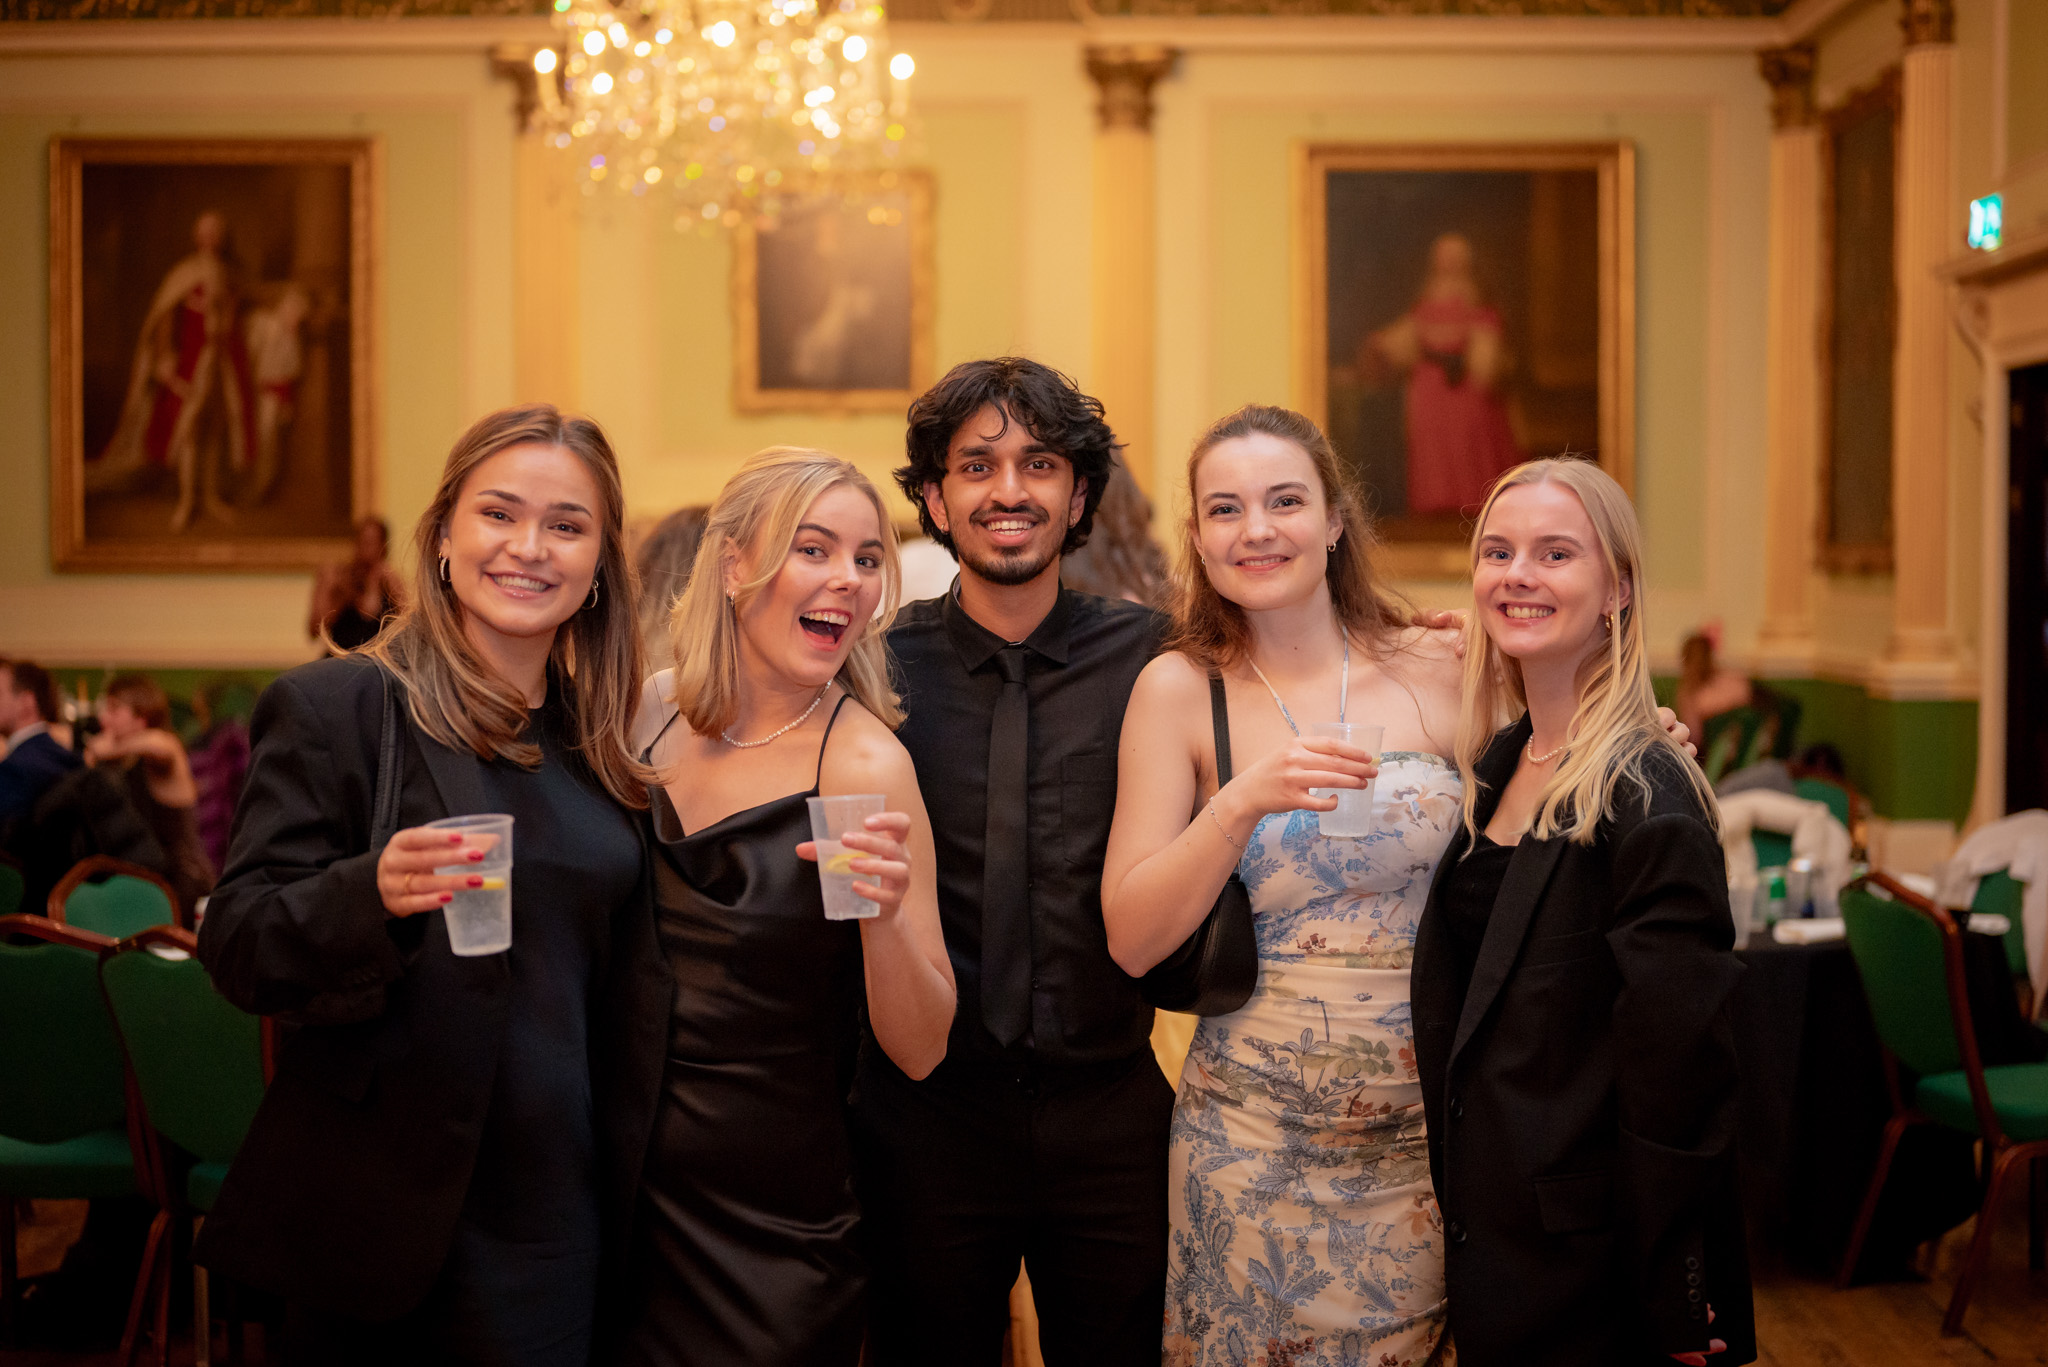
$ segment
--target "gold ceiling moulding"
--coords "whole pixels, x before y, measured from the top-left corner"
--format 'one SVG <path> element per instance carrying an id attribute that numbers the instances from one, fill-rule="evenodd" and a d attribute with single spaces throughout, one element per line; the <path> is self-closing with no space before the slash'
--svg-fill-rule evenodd
<path id="1" fill-rule="evenodd" d="M 1243 18 L 1385 17 L 1396 18 L 1767 19 L 1785 14 L 1791 0 L 898 0 L 889 6 L 890 18 L 902 22 L 1072 22 L 1098 19 L 1226 17 Z M 552 11 L 548 0 L 0 0 L 0 22 L 183 20 L 206 19 L 366 19 L 548 16 Z M 1919 0 L 1923 9 L 1945 9 L 1940 0 Z"/>

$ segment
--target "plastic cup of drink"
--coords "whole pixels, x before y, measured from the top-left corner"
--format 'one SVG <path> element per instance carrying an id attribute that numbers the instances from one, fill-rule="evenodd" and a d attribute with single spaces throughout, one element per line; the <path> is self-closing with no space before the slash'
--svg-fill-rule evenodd
<path id="1" fill-rule="evenodd" d="M 866 833 L 865 818 L 884 812 L 886 798 L 878 793 L 807 798 L 826 920 L 863 919 L 879 915 L 879 904 L 852 891 L 857 874 L 850 868 L 851 861 L 868 856 L 862 851 L 846 848 L 841 837 L 848 832 Z"/>
<path id="2" fill-rule="evenodd" d="M 451 952 L 464 958 L 505 952 L 512 943 L 511 894 L 513 816 L 500 814 L 450 817 L 428 823 L 428 828 L 461 833 L 466 837 L 495 836 L 482 860 L 435 868 L 436 874 L 454 876 L 482 876 L 482 888 L 457 888 L 445 909 Z"/>
<path id="3" fill-rule="evenodd" d="M 1325 837 L 1358 838 L 1367 835 L 1372 827 L 1372 806 L 1376 779 L 1360 789 L 1344 788 L 1311 789 L 1312 795 L 1319 797 L 1337 797 L 1338 805 L 1335 810 L 1318 813 L 1320 833 Z M 1319 738 L 1334 739 L 1367 751 L 1377 759 L 1384 736 L 1384 726 L 1338 722 L 1316 722 L 1311 724 L 1311 735 Z"/>

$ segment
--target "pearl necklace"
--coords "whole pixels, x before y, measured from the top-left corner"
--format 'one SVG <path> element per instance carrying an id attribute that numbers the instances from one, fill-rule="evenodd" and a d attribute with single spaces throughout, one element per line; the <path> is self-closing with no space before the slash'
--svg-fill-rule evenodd
<path id="1" fill-rule="evenodd" d="M 721 740 L 736 748 L 755 748 L 766 745 L 799 726 L 815 712 L 832 685 L 829 681 L 819 692 L 810 705 L 795 719 L 763 739 L 751 741 L 736 740 L 731 734 L 729 727 L 721 731 Z"/>
<path id="2" fill-rule="evenodd" d="M 1540 765 L 1548 763 L 1569 748 L 1570 740 L 1544 755 L 1538 757 L 1533 750 L 1533 732 L 1530 740 L 1525 747 L 1525 751 L 1532 764 Z"/>

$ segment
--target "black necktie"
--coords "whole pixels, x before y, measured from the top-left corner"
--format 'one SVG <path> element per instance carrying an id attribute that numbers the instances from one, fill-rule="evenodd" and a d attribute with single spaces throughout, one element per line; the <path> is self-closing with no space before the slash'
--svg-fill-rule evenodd
<path id="1" fill-rule="evenodd" d="M 1027 858 L 1028 698 L 1025 686 L 1025 647 L 1011 644 L 998 652 L 996 660 L 1004 679 L 990 728 L 981 938 L 981 1001 L 983 1022 L 1005 1048 L 1026 1036 L 1031 1020 L 1031 934 Z"/>

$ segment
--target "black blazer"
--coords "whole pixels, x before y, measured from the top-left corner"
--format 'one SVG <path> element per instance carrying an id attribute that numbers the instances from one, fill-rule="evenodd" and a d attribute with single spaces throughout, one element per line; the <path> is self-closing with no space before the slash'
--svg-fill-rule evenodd
<path id="1" fill-rule="evenodd" d="M 1525 837 L 1514 852 L 1481 943 L 1469 988 L 1461 991 L 1450 929 L 1439 907 L 1442 888 L 1471 841 L 1461 826 L 1443 855 L 1419 929 L 1412 980 L 1416 1043 L 1436 1192 L 1445 1221 L 1450 1328 L 1465 1366 L 1650 1364 L 1723 1338 L 1730 1350 L 1708 1361 L 1731 1366 L 1755 1359 L 1751 1297 L 1735 1171 L 1737 1073 L 1727 1004 L 1739 978 L 1721 847 L 1675 757 L 1654 753 L 1647 763 L 1650 794 L 1625 789 L 1591 846 Z M 1498 735 L 1478 763 L 1477 824 L 1484 829 L 1531 733 L 1527 718 Z"/>
<path id="2" fill-rule="evenodd" d="M 343 656 L 288 671 L 263 693 L 252 723 L 252 759 L 226 866 L 199 933 L 199 954 L 223 996 L 248 1011 L 339 1023 L 301 1024 L 282 1031 L 275 1076 L 194 1249 L 198 1261 L 240 1282 L 350 1318 L 383 1322 L 416 1307 L 433 1285 L 452 1241 L 491 1097 L 509 994 L 508 956 L 459 957 L 451 954 L 442 917 L 389 918 L 376 889 L 372 830 L 383 697 L 383 672 L 372 662 Z M 644 858 L 639 890 L 617 916 L 591 1008 L 590 1051 L 608 1257 L 619 1267 L 657 1102 L 673 983 L 655 937 L 650 880 Z M 477 759 L 431 741 L 406 721 L 398 826 L 483 810 Z"/>

